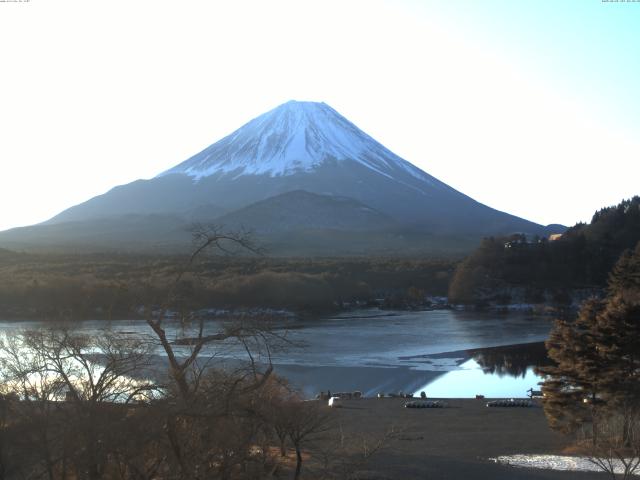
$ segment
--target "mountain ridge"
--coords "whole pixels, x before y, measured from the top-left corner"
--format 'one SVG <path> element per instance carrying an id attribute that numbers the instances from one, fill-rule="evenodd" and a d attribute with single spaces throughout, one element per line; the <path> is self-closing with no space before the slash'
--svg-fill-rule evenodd
<path id="1" fill-rule="evenodd" d="M 395 227 L 395 223 L 392 219 L 377 211 L 349 197 L 340 197 L 311 193 L 304 190 L 294 190 L 259 201 L 214 219 L 215 223 L 232 228 L 249 228 L 256 233 L 266 233 L 283 232 L 298 230 L 328 229 L 362 231 L 377 231 Z M 310 210 L 314 212 L 313 216 L 307 215 Z"/>

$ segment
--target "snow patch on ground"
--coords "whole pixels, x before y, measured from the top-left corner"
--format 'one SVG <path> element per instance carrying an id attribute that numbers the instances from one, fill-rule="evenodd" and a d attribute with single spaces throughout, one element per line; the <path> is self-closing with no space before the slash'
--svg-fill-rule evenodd
<path id="1" fill-rule="evenodd" d="M 552 455 L 533 455 L 520 454 L 516 455 L 501 456 L 490 459 L 496 462 L 516 467 L 558 470 L 565 471 L 588 472 L 603 472 L 600 468 L 585 457 L 579 457 Z M 620 461 L 614 462 L 616 473 L 622 473 L 624 469 Z M 640 475 L 640 471 L 636 471 L 634 475 Z"/>

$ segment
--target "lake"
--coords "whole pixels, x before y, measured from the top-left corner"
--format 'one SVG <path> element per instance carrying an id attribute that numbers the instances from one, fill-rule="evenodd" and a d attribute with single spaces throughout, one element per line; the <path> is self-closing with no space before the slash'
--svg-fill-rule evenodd
<path id="1" fill-rule="evenodd" d="M 361 391 L 367 396 L 402 392 L 419 394 L 423 390 L 430 397 L 472 397 L 479 393 L 488 397 L 523 397 L 529 388 L 536 389 L 539 379 L 533 372 L 533 367 L 545 361 L 544 349 L 541 343 L 547 338 L 551 325 L 549 318 L 518 313 L 475 312 L 448 310 L 421 311 L 411 312 L 368 309 L 312 319 L 280 319 L 273 324 L 275 332 L 286 337 L 294 346 L 272 354 L 275 371 L 286 378 L 309 398 L 321 391 Z M 134 335 L 150 333 L 144 321 L 120 320 L 116 321 L 87 321 L 75 323 L 78 328 L 88 333 L 98 334 L 105 328 Z M 36 321 L 20 322 L 0 321 L 0 332 L 7 335 L 19 328 L 37 328 L 46 324 Z M 244 354 L 235 347 L 216 351 L 221 358 L 242 359 Z M 221 327 L 222 321 L 208 321 L 205 333 L 216 333 Z M 166 327 L 170 337 L 178 335 L 179 325 L 175 321 Z M 210 347 L 205 353 L 214 352 Z"/>

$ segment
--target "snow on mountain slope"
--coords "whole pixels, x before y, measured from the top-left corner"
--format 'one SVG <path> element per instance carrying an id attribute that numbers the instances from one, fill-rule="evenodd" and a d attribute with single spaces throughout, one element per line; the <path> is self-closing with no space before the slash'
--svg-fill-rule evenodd
<path id="1" fill-rule="evenodd" d="M 197 180 L 214 175 L 237 177 L 247 175 L 289 176 L 297 173 L 310 172 L 326 162 L 354 161 L 383 176 L 398 181 L 407 174 L 432 186 L 445 186 L 440 182 L 395 154 L 369 136 L 325 103 L 290 101 L 252 120 L 231 134 L 182 163 L 160 174 L 160 176 L 176 173 L 186 174 Z"/>

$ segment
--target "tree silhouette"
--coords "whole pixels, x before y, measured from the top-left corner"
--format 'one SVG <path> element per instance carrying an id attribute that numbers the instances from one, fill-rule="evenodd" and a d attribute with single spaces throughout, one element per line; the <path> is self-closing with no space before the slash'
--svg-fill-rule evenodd
<path id="1" fill-rule="evenodd" d="M 603 300 L 593 299 L 584 303 L 575 322 L 557 321 L 547 343 L 549 355 L 557 364 L 539 369 L 546 376 L 542 388 L 544 395 L 544 408 L 551 427 L 568 433 L 575 431 L 580 427 L 588 427 L 593 451 L 609 451 L 609 457 L 621 458 L 627 455 L 637 455 L 639 438 L 637 432 L 640 415 L 640 281 L 640 243 L 633 252 L 624 252 L 610 275 L 608 296 Z M 622 426 L 618 429 L 607 428 L 616 423 Z M 593 462 L 601 466 L 607 462 Z M 616 451 L 610 450 L 616 445 Z"/>

